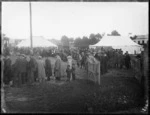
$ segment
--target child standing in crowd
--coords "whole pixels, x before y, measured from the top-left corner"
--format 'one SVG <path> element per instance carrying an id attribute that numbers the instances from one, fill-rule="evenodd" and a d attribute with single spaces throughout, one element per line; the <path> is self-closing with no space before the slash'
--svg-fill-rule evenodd
<path id="1" fill-rule="evenodd" d="M 72 67 L 72 79 L 75 80 L 76 78 L 75 73 L 75 68 L 76 70 L 75 65 L 73 62 Z"/>
<path id="2" fill-rule="evenodd" d="M 71 76 L 71 72 L 70 65 L 68 65 L 66 70 L 67 76 L 67 81 L 70 81 Z"/>

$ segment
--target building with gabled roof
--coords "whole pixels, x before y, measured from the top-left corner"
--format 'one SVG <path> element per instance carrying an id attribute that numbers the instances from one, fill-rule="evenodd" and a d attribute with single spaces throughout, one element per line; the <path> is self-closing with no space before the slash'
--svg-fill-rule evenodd
<path id="1" fill-rule="evenodd" d="M 141 45 L 143 45 L 147 44 L 148 40 L 148 34 L 146 35 L 136 35 L 135 39 L 133 39 L 133 41 Z"/>

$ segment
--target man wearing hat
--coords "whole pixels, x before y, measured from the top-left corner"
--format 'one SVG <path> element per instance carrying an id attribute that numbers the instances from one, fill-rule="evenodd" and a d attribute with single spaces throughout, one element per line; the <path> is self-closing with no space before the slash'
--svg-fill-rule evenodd
<path id="1" fill-rule="evenodd" d="M 55 69 L 54 67 L 55 76 L 56 80 L 60 80 L 61 78 L 61 59 L 59 55 L 58 54 L 57 52 L 56 56 Z"/>
<path id="2" fill-rule="evenodd" d="M 36 61 L 33 56 L 27 56 L 26 61 L 27 59 L 27 81 L 29 85 L 32 84 L 35 80 L 35 73 L 37 69 L 37 65 Z"/>
<path id="3" fill-rule="evenodd" d="M 21 84 L 25 84 L 27 80 L 26 73 L 27 75 L 27 62 L 26 57 L 23 53 L 21 56 L 22 56 L 21 60 L 22 58 L 21 62 L 23 63 L 21 63 L 22 65 L 21 78 L 22 82 L 21 80 Z"/>
<path id="4" fill-rule="evenodd" d="M 51 61 L 49 58 L 46 58 L 45 63 L 45 70 L 48 82 L 49 80 L 50 82 L 50 76 L 52 76 L 52 72 Z"/>
<path id="5" fill-rule="evenodd" d="M 23 55 L 19 54 L 19 56 L 16 60 L 16 63 L 14 65 L 14 69 L 13 73 L 14 71 L 13 81 L 13 85 L 16 86 L 22 86 L 20 85 L 24 82 L 24 78 L 26 70 L 26 62 Z"/>

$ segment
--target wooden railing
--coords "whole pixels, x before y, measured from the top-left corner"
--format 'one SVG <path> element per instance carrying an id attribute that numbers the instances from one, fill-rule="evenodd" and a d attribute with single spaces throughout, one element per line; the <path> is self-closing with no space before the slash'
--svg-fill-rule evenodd
<path id="1" fill-rule="evenodd" d="M 100 62 L 96 60 L 95 62 L 88 61 L 87 73 L 88 75 L 87 74 L 87 79 L 88 79 L 95 82 L 95 83 L 100 85 Z"/>

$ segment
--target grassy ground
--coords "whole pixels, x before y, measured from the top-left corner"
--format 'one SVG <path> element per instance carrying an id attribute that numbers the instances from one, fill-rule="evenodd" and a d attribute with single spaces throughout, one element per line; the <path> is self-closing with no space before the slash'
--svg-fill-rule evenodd
<path id="1" fill-rule="evenodd" d="M 36 113 L 45 112 L 57 113 L 61 112 L 69 113 L 73 112 L 78 113 L 84 113 L 88 112 L 101 113 L 105 113 L 112 112 L 114 113 L 127 111 L 128 113 L 132 112 L 137 113 L 143 106 L 144 105 L 143 100 L 141 96 L 141 92 L 142 92 L 140 87 L 136 80 L 136 79 L 133 78 L 131 70 L 109 70 L 107 74 L 101 76 L 101 85 L 99 86 L 90 81 L 84 79 L 86 76 L 84 69 L 77 68 L 77 77 L 78 79 L 74 81 L 68 82 L 65 81 L 65 76 L 61 82 L 56 82 L 52 80 L 53 81 L 47 82 L 48 81 L 38 84 L 37 82 L 35 85 L 31 86 L 23 86 L 20 88 L 5 88 L 6 100 L 6 104 L 9 112 L 13 113 L 14 112 L 18 113 L 19 112 L 23 113 L 23 112 L 27 113 L 36 112 Z"/>

